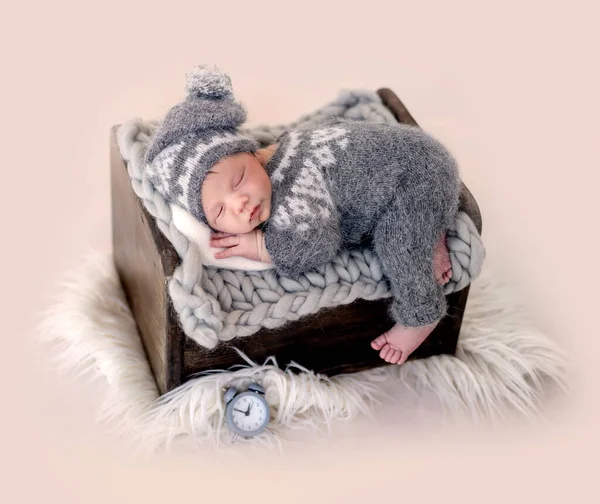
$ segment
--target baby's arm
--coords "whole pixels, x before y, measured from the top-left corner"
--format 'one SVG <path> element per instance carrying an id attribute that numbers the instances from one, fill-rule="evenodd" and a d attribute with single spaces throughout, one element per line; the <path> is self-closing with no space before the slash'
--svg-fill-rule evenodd
<path id="1" fill-rule="evenodd" d="M 264 234 L 259 229 L 255 229 L 247 233 L 234 235 L 225 233 L 217 233 L 212 235 L 210 242 L 211 246 L 226 249 L 215 254 L 215 259 L 222 259 L 234 256 L 244 257 L 253 260 L 268 263 L 272 262 L 270 257 L 266 249 Z"/>
<path id="2" fill-rule="evenodd" d="M 284 229 L 278 228 L 271 222 L 265 229 L 265 245 L 272 262 L 280 273 L 291 276 L 295 276 L 325 265 L 334 259 L 342 247 L 342 239 L 338 221 L 333 215 L 329 218 L 304 222 L 300 226 L 293 225 Z"/>
<path id="3" fill-rule="evenodd" d="M 222 259 L 235 256 L 243 257 L 253 260 L 275 265 L 278 271 L 287 275 L 296 276 L 324 265 L 331 261 L 339 251 L 341 247 L 341 237 L 338 226 L 331 220 L 311 230 L 300 233 L 287 230 L 271 229 L 266 235 L 261 231 L 256 229 L 248 233 L 234 235 L 223 233 L 216 233 L 211 236 L 211 246 L 226 249 L 215 254 L 215 259 Z"/>

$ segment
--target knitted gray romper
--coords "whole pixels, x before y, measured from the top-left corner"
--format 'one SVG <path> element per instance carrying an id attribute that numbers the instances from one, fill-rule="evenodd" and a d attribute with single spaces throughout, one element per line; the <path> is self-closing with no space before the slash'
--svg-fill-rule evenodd
<path id="1" fill-rule="evenodd" d="M 439 320 L 445 314 L 446 304 L 443 288 L 434 280 L 433 255 L 435 245 L 454 219 L 458 210 L 460 183 L 456 162 L 446 148 L 420 128 L 404 125 L 377 124 L 334 117 L 317 126 L 304 126 L 285 133 L 277 140 L 278 148 L 266 167 L 273 186 L 271 217 L 264 226 L 266 248 L 278 271 L 285 275 L 294 276 L 325 265 L 342 249 L 369 243 L 381 262 L 394 298 L 390 313 L 394 320 L 406 326 L 423 326 Z"/>

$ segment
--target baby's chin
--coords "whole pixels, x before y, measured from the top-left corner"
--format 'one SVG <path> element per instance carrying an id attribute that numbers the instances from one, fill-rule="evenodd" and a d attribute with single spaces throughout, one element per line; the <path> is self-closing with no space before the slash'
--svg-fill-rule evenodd
<path id="1" fill-rule="evenodd" d="M 257 223 L 256 225 L 249 225 L 247 226 L 248 227 L 232 229 L 234 228 L 224 229 L 215 229 L 215 231 L 228 234 L 245 234 L 250 232 L 259 227 L 261 223 Z"/>

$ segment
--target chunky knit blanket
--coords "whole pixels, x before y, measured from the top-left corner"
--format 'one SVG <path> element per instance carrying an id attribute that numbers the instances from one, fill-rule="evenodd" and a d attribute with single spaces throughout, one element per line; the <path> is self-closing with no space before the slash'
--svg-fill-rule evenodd
<path id="1" fill-rule="evenodd" d="M 219 342 L 250 335 L 264 327 L 273 328 L 325 308 L 350 303 L 358 299 L 373 300 L 388 297 L 392 294 L 379 262 L 368 248 L 342 252 L 330 263 L 293 279 L 282 276 L 271 269 L 260 271 L 236 271 L 202 265 L 199 248 L 182 234 L 174 223 L 171 208 L 145 175 L 143 159 L 148 140 L 159 123 L 134 119 L 122 125 L 118 131 L 119 149 L 126 164 L 133 188 L 147 210 L 155 218 L 159 228 L 173 245 L 182 261 L 168 282 L 169 293 L 179 317 L 184 333 L 205 348 L 214 348 Z M 257 139 L 262 147 L 273 143 L 280 134 L 301 124 L 322 121 L 325 117 L 336 116 L 392 124 L 397 122 L 376 93 L 360 91 L 344 91 L 331 103 L 289 125 L 261 126 L 243 131 Z M 452 280 L 444 287 L 447 294 L 462 289 L 479 275 L 485 254 L 483 244 L 471 219 L 461 211 L 448 233 L 448 244 L 453 270 Z"/>

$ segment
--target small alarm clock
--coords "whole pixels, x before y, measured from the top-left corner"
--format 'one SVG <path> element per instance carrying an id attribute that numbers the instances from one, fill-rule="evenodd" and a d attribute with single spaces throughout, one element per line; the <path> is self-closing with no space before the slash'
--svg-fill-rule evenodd
<path id="1" fill-rule="evenodd" d="M 228 427 L 235 434 L 245 437 L 254 437 L 262 433 L 266 428 L 270 420 L 270 408 L 264 396 L 265 392 L 262 386 L 256 383 L 252 383 L 248 387 L 247 391 L 239 392 L 237 388 L 233 387 L 227 388 L 223 397 L 226 407 L 225 416 Z"/>

